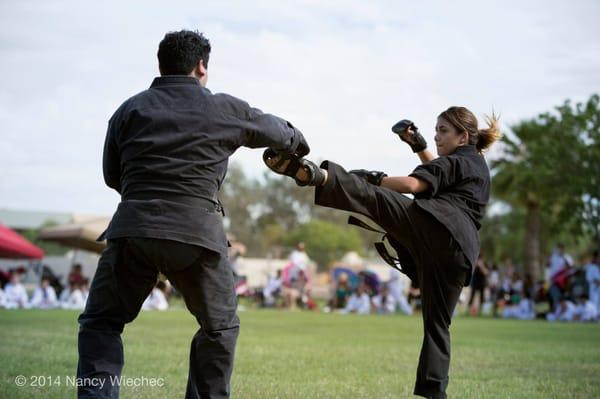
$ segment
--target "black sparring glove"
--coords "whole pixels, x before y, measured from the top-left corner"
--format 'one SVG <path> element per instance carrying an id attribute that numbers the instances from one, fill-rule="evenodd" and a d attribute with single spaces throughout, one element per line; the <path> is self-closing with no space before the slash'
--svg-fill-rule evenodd
<path id="1" fill-rule="evenodd" d="M 308 154 L 309 154 L 310 150 L 310 148 L 303 135 L 297 130 L 296 129 L 297 138 L 299 141 L 298 145 L 296 148 L 295 154 L 298 158 L 302 158 Z"/>
<path id="2" fill-rule="evenodd" d="M 407 143 L 411 148 L 414 153 L 423 151 L 427 148 L 427 144 L 423 136 L 419 133 L 417 128 L 412 121 L 408 120 L 401 120 L 392 127 L 392 131 L 400 137 L 400 139 Z M 408 132 L 409 127 L 413 133 Z"/>
<path id="3" fill-rule="evenodd" d="M 359 169 L 355 170 L 352 170 L 348 172 L 356 175 L 365 180 L 369 183 L 378 186 L 380 186 L 383 179 L 387 174 L 383 172 L 379 171 L 370 171 L 363 169 Z"/>

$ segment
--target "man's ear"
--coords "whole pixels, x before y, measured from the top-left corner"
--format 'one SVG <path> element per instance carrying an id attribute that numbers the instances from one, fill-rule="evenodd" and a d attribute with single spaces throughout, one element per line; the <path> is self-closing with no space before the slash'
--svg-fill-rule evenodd
<path id="1" fill-rule="evenodd" d="M 194 70 L 194 73 L 198 79 L 202 79 L 203 77 L 207 75 L 207 70 L 204 63 L 203 59 L 200 59 L 196 66 Z"/>

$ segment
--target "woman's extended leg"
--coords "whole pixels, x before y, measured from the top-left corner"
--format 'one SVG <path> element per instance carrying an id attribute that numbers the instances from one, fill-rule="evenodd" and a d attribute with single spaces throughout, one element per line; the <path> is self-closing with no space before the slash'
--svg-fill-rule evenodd
<path id="1" fill-rule="evenodd" d="M 402 194 L 369 183 L 358 176 L 347 172 L 340 166 L 332 162 L 326 161 L 321 164 L 321 168 L 327 170 L 328 177 L 324 185 L 316 187 L 315 194 L 315 204 L 342 210 L 359 213 L 370 218 L 387 232 L 391 234 L 403 244 L 408 244 L 412 235 L 412 222 L 410 216 L 409 208 L 414 205 L 413 200 Z"/>

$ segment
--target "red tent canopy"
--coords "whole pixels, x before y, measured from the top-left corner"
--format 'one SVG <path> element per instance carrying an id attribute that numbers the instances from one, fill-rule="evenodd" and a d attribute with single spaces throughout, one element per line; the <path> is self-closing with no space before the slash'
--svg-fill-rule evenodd
<path id="1" fill-rule="evenodd" d="M 9 258 L 18 259 L 22 258 L 35 259 L 41 259 L 44 255 L 43 250 L 36 246 L 14 231 L 5 226 L 0 224 L 0 258 Z"/>

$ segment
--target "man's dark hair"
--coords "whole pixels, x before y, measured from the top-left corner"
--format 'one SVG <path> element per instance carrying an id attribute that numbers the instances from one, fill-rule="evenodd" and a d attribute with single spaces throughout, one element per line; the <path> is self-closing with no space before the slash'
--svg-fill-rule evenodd
<path id="1" fill-rule="evenodd" d="M 158 55 L 160 75 L 189 75 L 198 63 L 202 58 L 204 67 L 207 67 L 211 48 L 209 40 L 203 36 L 203 34 L 197 31 L 182 30 L 178 32 L 168 32 L 159 44 Z"/>

